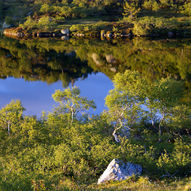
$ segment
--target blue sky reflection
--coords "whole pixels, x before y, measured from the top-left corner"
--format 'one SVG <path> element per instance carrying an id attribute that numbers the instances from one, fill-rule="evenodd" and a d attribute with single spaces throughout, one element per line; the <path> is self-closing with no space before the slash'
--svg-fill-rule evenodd
<path id="1" fill-rule="evenodd" d="M 0 107 L 4 106 L 14 99 L 19 99 L 27 110 L 26 110 L 25 114 L 30 115 L 35 115 L 40 116 L 42 111 L 51 111 L 51 110 L 55 104 L 51 96 L 55 91 L 57 89 L 63 89 L 62 84 L 60 81 L 52 84 L 48 84 L 44 82 L 39 81 L 33 82 L 26 81 L 23 79 L 6 78 L 8 79 L 0 79 Z M 104 103 L 105 103 L 104 99 L 108 93 L 110 89 L 114 87 L 111 81 L 108 77 L 101 73 L 96 73 L 98 74 L 93 74 L 88 76 L 88 78 L 84 80 L 80 80 L 76 81 L 74 85 L 78 86 L 81 91 L 81 95 L 89 98 L 94 100 L 97 106 L 95 113 L 100 113 L 104 108 Z"/>

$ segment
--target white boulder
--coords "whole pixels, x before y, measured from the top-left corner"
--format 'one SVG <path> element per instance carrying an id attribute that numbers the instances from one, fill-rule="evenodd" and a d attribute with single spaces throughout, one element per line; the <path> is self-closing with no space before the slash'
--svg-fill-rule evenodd
<path id="1" fill-rule="evenodd" d="M 142 171 L 142 169 L 141 165 L 135 164 L 129 162 L 125 163 L 122 161 L 118 159 L 113 159 L 110 163 L 107 168 L 104 172 L 100 177 L 98 180 L 98 184 L 99 184 L 112 180 L 121 181 L 126 179 L 133 175 L 141 175 Z"/>
<path id="2" fill-rule="evenodd" d="M 62 29 L 61 32 L 63 35 L 69 35 L 70 32 L 68 28 L 66 29 Z"/>

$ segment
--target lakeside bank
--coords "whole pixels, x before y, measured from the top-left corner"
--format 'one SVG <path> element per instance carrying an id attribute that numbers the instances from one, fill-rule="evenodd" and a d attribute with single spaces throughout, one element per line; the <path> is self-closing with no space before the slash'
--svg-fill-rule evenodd
<path id="1" fill-rule="evenodd" d="M 71 24 L 57 25 L 53 27 L 45 26 L 42 28 L 30 28 L 19 26 L 20 27 L 8 28 L 3 30 L 3 34 L 6 36 L 20 38 L 25 38 L 48 37 L 63 37 L 61 36 L 69 37 L 73 36 L 78 37 L 83 37 L 98 38 L 102 39 L 107 38 L 118 38 L 147 37 L 170 38 L 174 38 L 178 37 L 183 38 L 191 37 L 191 22 L 190 17 L 174 18 L 162 18 L 146 17 L 130 22 L 124 20 L 112 22 L 101 22 L 103 21 L 98 22 L 85 24 L 81 23 L 77 24 Z"/>

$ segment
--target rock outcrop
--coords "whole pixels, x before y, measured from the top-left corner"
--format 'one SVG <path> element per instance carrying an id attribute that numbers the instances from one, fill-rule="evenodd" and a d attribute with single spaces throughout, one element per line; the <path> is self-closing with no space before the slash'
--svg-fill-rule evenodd
<path id="1" fill-rule="evenodd" d="M 107 168 L 104 172 L 100 177 L 98 180 L 98 184 L 105 183 L 105 182 L 113 180 L 120 181 L 124 180 L 128 178 L 133 175 L 141 175 L 142 171 L 142 169 L 141 165 L 135 164 L 129 162 L 125 163 L 121 160 L 117 159 L 113 159 L 110 163 Z"/>

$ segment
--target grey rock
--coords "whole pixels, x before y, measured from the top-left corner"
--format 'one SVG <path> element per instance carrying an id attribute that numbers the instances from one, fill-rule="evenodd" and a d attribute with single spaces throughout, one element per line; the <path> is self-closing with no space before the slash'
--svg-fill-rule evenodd
<path id="1" fill-rule="evenodd" d="M 69 36 L 63 36 L 62 35 L 61 40 L 69 40 Z"/>
<path id="2" fill-rule="evenodd" d="M 109 63 L 113 64 L 117 63 L 117 61 L 114 57 L 113 55 L 109 54 L 107 55 L 105 55 L 106 61 Z"/>
<path id="3" fill-rule="evenodd" d="M 69 35 L 70 32 L 68 28 L 66 29 L 62 29 L 61 32 L 63 35 Z"/>
<path id="4" fill-rule="evenodd" d="M 4 29 L 12 27 L 10 26 L 12 25 L 10 25 L 5 22 L 4 21 L 2 28 Z"/>
<path id="5" fill-rule="evenodd" d="M 111 66 L 110 71 L 111 71 L 115 73 L 117 72 L 116 68 L 112 67 Z"/>
<path id="6" fill-rule="evenodd" d="M 120 181 L 124 180 L 132 176 L 133 175 L 141 175 L 142 171 L 142 169 L 141 165 L 135 164 L 129 162 L 125 163 L 121 160 L 117 159 L 113 159 L 110 163 L 107 168 L 104 172 L 100 177 L 98 180 L 98 184 L 105 183 L 105 182 L 113 180 Z"/>
<path id="7" fill-rule="evenodd" d="M 94 62 L 97 66 L 101 66 L 102 64 L 100 60 L 100 58 L 98 54 L 94 53 L 91 55 L 91 56 Z"/>

